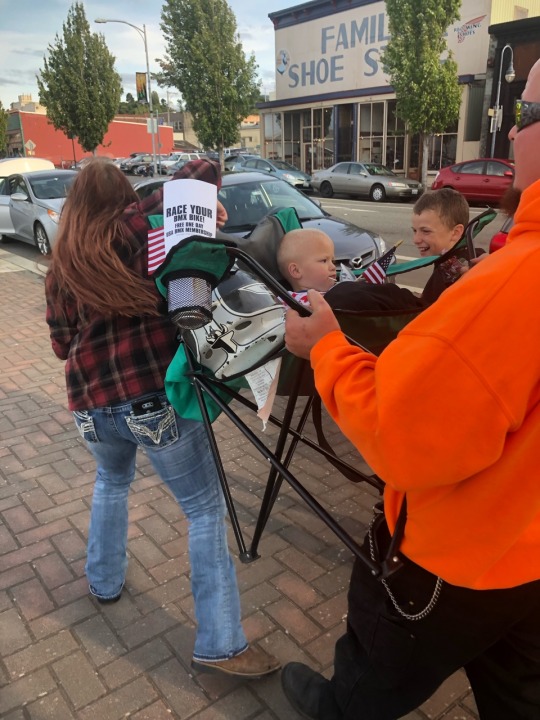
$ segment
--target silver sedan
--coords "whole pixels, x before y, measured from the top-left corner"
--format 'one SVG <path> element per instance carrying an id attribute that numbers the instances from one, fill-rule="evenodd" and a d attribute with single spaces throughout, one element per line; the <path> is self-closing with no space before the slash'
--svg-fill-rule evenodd
<path id="1" fill-rule="evenodd" d="M 335 193 L 353 196 L 365 196 L 376 202 L 381 202 L 387 199 L 416 199 L 422 192 L 422 185 L 414 179 L 398 175 L 384 165 L 376 163 L 340 162 L 327 169 L 318 171 L 313 174 L 311 183 L 313 188 L 319 191 L 323 197 L 331 197 Z"/>
<path id="2" fill-rule="evenodd" d="M 77 175 L 77 171 L 67 170 L 46 170 L 11 175 L 0 179 L 0 239 L 5 240 L 13 239 L 35 244 L 42 254 L 47 255 L 55 241 L 60 213 L 70 186 Z"/>

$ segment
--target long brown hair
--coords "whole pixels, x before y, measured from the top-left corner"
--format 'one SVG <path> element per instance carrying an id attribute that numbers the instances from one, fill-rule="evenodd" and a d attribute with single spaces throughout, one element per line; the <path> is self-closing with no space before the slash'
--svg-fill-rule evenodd
<path id="1" fill-rule="evenodd" d="M 61 292 L 74 298 L 80 310 L 91 309 L 105 315 L 115 314 L 135 317 L 144 314 L 157 315 L 158 296 L 154 284 L 131 269 L 123 261 L 121 256 L 128 256 L 132 249 L 127 239 L 121 216 L 125 209 L 138 198 L 129 181 L 113 163 L 102 158 L 93 158 L 82 168 L 70 189 L 62 211 L 57 239 L 53 249 L 49 271 Z"/>

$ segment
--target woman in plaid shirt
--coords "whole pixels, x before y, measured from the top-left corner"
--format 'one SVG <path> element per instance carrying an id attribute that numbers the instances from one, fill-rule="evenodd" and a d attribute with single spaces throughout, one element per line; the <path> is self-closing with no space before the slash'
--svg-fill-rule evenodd
<path id="1" fill-rule="evenodd" d="M 140 203 L 132 187 L 121 171 L 108 161 L 94 159 L 83 168 L 73 184 L 64 207 L 46 281 L 47 315 L 53 350 L 65 363 L 68 403 L 80 433 L 97 464 L 89 530 L 86 569 L 90 592 L 101 604 L 121 599 L 127 565 L 128 491 L 134 478 L 137 447 L 143 448 L 160 478 L 165 482 L 189 519 L 189 552 L 197 628 L 192 667 L 254 679 L 279 669 L 278 661 L 258 648 L 248 646 L 241 624 L 239 594 L 234 566 L 226 544 L 225 505 L 203 424 L 178 417 L 164 393 L 164 374 L 177 348 L 176 329 L 169 319 L 147 270 L 148 215 L 163 213 L 163 194 L 161 189 Z M 219 166 L 208 160 L 196 160 L 183 167 L 174 178 L 194 178 L 220 185 Z M 226 220 L 221 205 L 218 209 L 218 225 Z"/>

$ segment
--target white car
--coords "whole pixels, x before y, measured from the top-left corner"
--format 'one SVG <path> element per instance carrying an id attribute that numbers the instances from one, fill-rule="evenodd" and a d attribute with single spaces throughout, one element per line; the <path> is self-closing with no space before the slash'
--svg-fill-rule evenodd
<path id="1" fill-rule="evenodd" d="M 35 244 L 42 254 L 47 255 L 55 241 L 60 213 L 68 191 L 78 173 L 72 170 L 57 170 L 53 169 L 19 173 L 0 178 L 0 240 L 7 241 L 13 239 Z"/>
<path id="2" fill-rule="evenodd" d="M 201 159 L 203 156 L 202 154 L 195 152 L 175 152 L 171 154 L 166 158 L 161 160 L 162 174 L 168 174 L 167 170 L 173 165 L 181 161 L 187 162 L 191 160 Z"/>
<path id="3" fill-rule="evenodd" d="M 5 178 L 16 173 L 23 173 L 41 170 L 54 169 L 54 164 L 49 160 L 31 157 L 22 157 L 18 158 L 7 158 L 0 160 L 0 179 Z"/>

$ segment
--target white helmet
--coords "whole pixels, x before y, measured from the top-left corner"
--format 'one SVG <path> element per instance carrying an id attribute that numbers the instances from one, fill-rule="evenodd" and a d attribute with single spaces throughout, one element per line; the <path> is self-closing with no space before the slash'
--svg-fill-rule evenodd
<path id="1" fill-rule="evenodd" d="M 284 346 L 284 306 L 277 298 L 260 280 L 246 271 L 234 267 L 229 276 L 216 287 L 212 294 L 212 320 L 203 327 L 183 333 L 184 339 L 200 365 L 210 370 L 217 379 L 230 380 L 242 376 L 265 363 L 277 354 Z"/>

